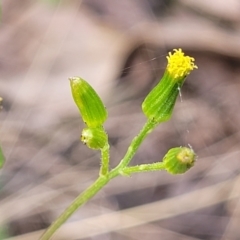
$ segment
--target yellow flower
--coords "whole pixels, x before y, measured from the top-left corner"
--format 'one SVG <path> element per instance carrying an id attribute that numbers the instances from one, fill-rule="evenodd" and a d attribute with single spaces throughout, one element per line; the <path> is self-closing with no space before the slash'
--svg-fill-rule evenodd
<path id="1" fill-rule="evenodd" d="M 169 56 L 167 56 L 168 63 L 167 68 L 168 73 L 175 79 L 185 77 L 194 69 L 195 69 L 199 68 L 194 64 L 195 59 L 191 57 L 187 56 L 184 56 L 184 52 L 182 52 L 182 49 L 173 49 L 174 53 L 169 52 Z"/>
<path id="2" fill-rule="evenodd" d="M 194 58 L 188 56 L 184 56 L 182 49 L 174 49 L 172 54 L 171 51 L 167 57 L 168 64 L 163 76 L 159 83 L 153 88 L 143 101 L 142 105 L 142 109 L 147 118 L 152 119 L 152 121 L 159 123 L 162 122 L 167 121 L 171 118 L 173 109 L 175 104 L 181 88 L 186 78 L 190 73 L 194 69 L 198 67 L 194 63 Z"/>

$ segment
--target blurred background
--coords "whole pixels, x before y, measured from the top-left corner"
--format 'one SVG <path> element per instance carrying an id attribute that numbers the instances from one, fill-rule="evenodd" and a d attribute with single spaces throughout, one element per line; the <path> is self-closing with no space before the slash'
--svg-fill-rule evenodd
<path id="1" fill-rule="evenodd" d="M 166 66 L 166 54 L 174 48 L 181 48 L 188 54 L 194 57 L 199 68 L 191 73 L 181 91 L 172 119 L 158 127 L 145 141 L 133 159 L 132 164 L 148 163 L 161 160 L 169 148 L 191 144 L 198 156 L 198 161 L 190 171 L 183 175 L 173 176 L 163 172 L 137 174 L 129 178 L 116 178 L 87 204 L 73 215 L 69 221 L 60 229 L 53 239 L 58 240 L 112 240 L 161 239 L 173 240 L 180 239 L 234 240 L 240 239 L 240 176 L 240 110 L 240 0 L 195 1 L 191 0 L 168 1 L 164 0 L 74 0 L 70 1 L 62 0 L 3 0 L 1 4 L 0 47 L 0 95 L 3 99 L 3 108 L 0 114 L 0 143 L 6 159 L 6 163 L 0 173 L 0 239 L 23 240 L 37 240 L 43 230 L 65 209 L 76 196 L 97 178 L 99 166 L 99 152 L 90 150 L 79 141 L 80 131 L 84 127 L 71 95 L 68 77 L 80 76 L 89 82 L 104 100 L 109 112 L 109 118 L 105 125 L 111 143 L 111 167 L 115 167 L 125 153 L 128 146 L 146 120 L 141 111 L 141 103 L 148 92 L 159 80 Z"/>

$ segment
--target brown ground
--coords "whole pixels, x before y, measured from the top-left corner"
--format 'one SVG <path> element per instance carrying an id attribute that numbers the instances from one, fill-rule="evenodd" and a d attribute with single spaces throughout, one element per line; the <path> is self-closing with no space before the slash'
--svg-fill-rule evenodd
<path id="1" fill-rule="evenodd" d="M 89 203 L 79 210 L 59 232 L 54 239 L 59 240 L 81 239 L 108 240 L 163 239 L 172 240 L 179 239 L 236 240 L 240 239 L 240 206 L 239 202 L 240 184 L 239 172 L 240 166 L 240 110 L 240 5 L 238 0 L 195 1 L 191 0 L 165 1 L 129 0 L 37 1 L 25 0 L 19 1 L 9 0 L 2 2 L 2 22 L 0 28 L 0 95 L 3 99 L 3 109 L 0 114 L 0 141 L 7 161 L 0 173 L 1 188 L 0 193 L 0 224 L 2 231 L 7 232 L 0 239 L 25 240 L 37 240 L 41 229 L 46 228 L 78 194 L 97 178 L 99 165 L 99 153 L 90 150 L 79 142 L 80 131 L 83 126 L 71 96 L 68 77 L 79 75 L 89 81 L 104 100 L 109 111 L 109 118 L 105 125 L 109 135 L 111 147 L 111 167 L 115 166 L 124 154 L 132 138 L 137 134 L 145 120 L 140 107 L 142 100 L 151 87 L 158 81 L 166 65 L 165 54 L 174 48 L 181 48 L 196 59 L 199 68 L 190 75 L 182 90 L 182 101 L 178 101 L 173 117 L 170 122 L 162 124 L 148 137 L 131 163 L 136 164 L 160 160 L 169 148 L 191 144 L 199 157 L 196 165 L 186 174 L 179 176 L 171 176 L 164 172 L 140 174 L 127 178 L 117 178 Z"/>

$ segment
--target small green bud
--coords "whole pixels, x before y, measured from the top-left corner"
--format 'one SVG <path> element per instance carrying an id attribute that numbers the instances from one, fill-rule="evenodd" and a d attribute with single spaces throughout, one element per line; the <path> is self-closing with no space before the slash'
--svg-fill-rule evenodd
<path id="1" fill-rule="evenodd" d="M 3 167 L 5 160 L 4 156 L 2 152 L 1 147 L 0 148 L 0 169 Z"/>
<path id="2" fill-rule="evenodd" d="M 94 149 L 102 149 L 108 141 L 108 136 L 103 127 L 100 127 L 96 128 L 87 128 L 83 129 L 81 137 L 81 141 L 89 147 L 89 148 Z"/>
<path id="3" fill-rule="evenodd" d="M 196 159 L 196 155 L 194 152 L 191 148 L 183 147 L 176 147 L 178 148 L 174 148 L 170 149 L 164 157 L 163 162 L 164 166 L 166 171 L 172 174 L 180 174 L 184 173 L 194 165 Z"/>
<path id="4" fill-rule="evenodd" d="M 78 107 L 83 120 L 87 126 L 91 128 L 95 128 L 100 126 L 104 123 L 107 118 L 107 112 L 105 106 L 104 106 L 102 101 L 98 95 L 92 87 L 84 80 L 79 77 L 71 77 L 73 78 L 69 78 L 71 87 L 72 93 L 73 98 L 77 106 Z"/>
<path id="5" fill-rule="evenodd" d="M 194 68 L 198 68 L 194 63 L 194 58 L 188 57 L 190 56 L 185 56 L 181 49 L 178 50 L 174 49 L 175 53 L 169 53 L 169 56 L 167 56 L 168 64 L 166 69 L 164 75 L 161 80 L 146 97 L 142 104 L 142 108 L 143 112 L 147 117 L 153 120 L 158 123 L 162 122 L 167 121 L 171 118 L 172 113 L 177 97 L 182 86 L 186 78 Z"/>

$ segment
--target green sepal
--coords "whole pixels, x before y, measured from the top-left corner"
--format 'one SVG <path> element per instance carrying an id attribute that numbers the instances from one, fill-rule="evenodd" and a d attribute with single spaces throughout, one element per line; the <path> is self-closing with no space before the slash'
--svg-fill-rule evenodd
<path id="1" fill-rule="evenodd" d="M 0 148 L 0 170 L 3 166 L 5 161 L 4 155 L 3 155 L 1 147 Z"/>
<path id="2" fill-rule="evenodd" d="M 142 109 L 147 118 L 152 119 L 156 122 L 158 123 L 162 122 L 167 121 L 171 118 L 175 103 L 177 98 L 179 94 L 180 89 L 182 86 L 185 79 L 186 78 L 182 78 L 181 81 L 176 81 L 171 75 L 170 76 L 166 70 L 165 73 L 163 77 L 159 83 L 155 86 L 145 99 L 142 104 Z"/>
<path id="3" fill-rule="evenodd" d="M 100 127 L 96 128 L 87 128 L 83 129 L 81 137 L 81 141 L 89 147 L 89 148 L 94 149 L 102 149 L 108 142 L 108 136 L 103 127 Z"/>
<path id="4" fill-rule="evenodd" d="M 84 80 L 79 77 L 73 77 L 69 79 L 71 87 L 72 93 L 73 98 L 76 104 L 79 109 L 81 116 L 86 125 L 91 128 L 95 128 L 101 126 L 106 120 L 108 115 L 105 107 L 102 101 L 98 95 L 92 87 Z"/>
<path id="5" fill-rule="evenodd" d="M 192 149 L 191 148 L 183 147 L 176 147 L 178 148 L 174 148 L 170 149 L 164 157 L 163 161 L 164 167 L 166 171 L 172 174 L 180 174 L 184 173 L 191 168 L 194 164 L 196 159 L 196 155 Z"/>

